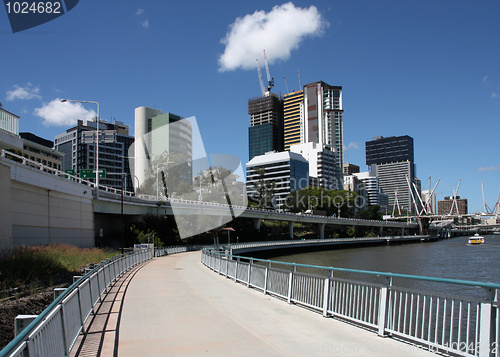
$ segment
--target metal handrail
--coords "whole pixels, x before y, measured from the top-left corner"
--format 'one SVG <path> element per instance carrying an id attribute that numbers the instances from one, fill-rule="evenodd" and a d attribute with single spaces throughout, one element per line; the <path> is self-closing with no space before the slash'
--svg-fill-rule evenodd
<path id="1" fill-rule="evenodd" d="M 472 281 L 353 269 L 331 267 L 275 261 L 223 253 L 219 250 L 206 248 L 202 252 L 201 263 L 219 274 L 269 295 L 321 313 L 325 316 L 335 317 L 369 329 L 381 336 L 396 336 L 431 352 L 445 352 L 454 355 L 481 357 L 498 357 L 498 345 L 500 341 L 500 303 L 499 298 L 500 284 Z M 424 291 L 392 285 L 393 278 L 476 287 L 485 289 L 486 297 L 471 297 L 446 295 L 440 292 Z M 383 283 L 376 283 L 347 279 L 334 275 L 334 271 L 382 277 Z M 297 271 L 298 267 L 316 269 L 314 274 L 304 271 Z"/>
<path id="2" fill-rule="evenodd" d="M 412 275 L 395 273 L 374 271 L 362 270 L 346 268 L 330 267 L 297 263 L 282 262 L 245 256 L 233 255 L 204 248 L 203 253 L 208 252 L 211 254 L 227 257 L 233 259 L 240 259 L 264 262 L 265 263 L 279 264 L 289 266 L 319 269 L 329 271 L 334 271 L 354 273 L 379 276 L 381 277 L 400 278 L 425 281 L 443 283 L 472 286 L 489 289 L 500 289 L 500 284 L 480 282 L 474 281 L 454 279 Z"/>
<path id="3" fill-rule="evenodd" d="M 125 267 L 121 270 L 115 271 L 115 276 L 109 279 L 110 283 L 103 289 L 99 289 L 99 297 L 116 278 L 131 267 L 139 263 L 152 258 L 152 254 L 147 250 L 141 250 L 143 251 L 127 253 L 110 258 L 103 262 L 80 278 L 69 287 L 59 296 L 41 313 L 17 336 L 6 346 L 0 352 L 0 357 L 15 356 L 20 356 L 23 350 L 26 350 L 30 341 L 30 335 L 44 324 L 49 316 L 63 304 L 63 300 L 67 298 L 76 291 L 93 275 L 103 269 L 120 262 L 133 257 L 138 257 L 136 262 L 131 261 L 129 265 Z M 66 342 L 64 332 L 64 328 L 62 328 L 63 336 L 60 337 L 65 345 Z M 68 356 L 72 346 L 65 346 Z M 80 323 L 82 328 L 86 319 Z M 78 336 L 69 336 L 74 340 Z M 92 308 L 96 305 L 93 303 Z"/>

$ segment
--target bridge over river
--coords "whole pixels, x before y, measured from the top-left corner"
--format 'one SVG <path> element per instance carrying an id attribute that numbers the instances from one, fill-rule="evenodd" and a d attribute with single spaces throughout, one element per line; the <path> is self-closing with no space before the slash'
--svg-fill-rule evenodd
<path id="1" fill-rule="evenodd" d="M 339 218 L 288 213 L 223 204 L 175 199 L 160 201 L 156 197 L 141 195 L 101 186 L 97 196 L 94 183 L 67 174 L 17 155 L 1 150 L 0 156 L 0 211 L 2 218 L 0 225 L 0 246 L 48 244 L 53 243 L 66 243 L 86 247 L 94 246 L 95 239 L 102 234 L 119 234 L 124 220 L 137 218 L 146 215 L 202 215 L 210 216 L 220 223 L 229 221 L 235 217 L 252 219 L 255 228 L 259 229 L 262 220 L 272 220 L 288 222 L 290 237 L 293 237 L 294 223 L 310 223 L 317 226 L 320 239 L 324 239 L 325 225 L 344 226 L 365 226 L 378 228 L 381 236 L 384 229 L 389 228 L 400 230 L 402 235 L 417 227 L 417 223 Z"/>

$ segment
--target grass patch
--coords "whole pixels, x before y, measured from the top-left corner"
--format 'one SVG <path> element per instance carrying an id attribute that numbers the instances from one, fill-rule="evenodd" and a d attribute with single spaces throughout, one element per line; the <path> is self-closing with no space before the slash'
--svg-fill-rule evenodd
<path id="1" fill-rule="evenodd" d="M 40 286 L 52 286 L 54 276 L 77 272 L 82 268 L 92 263 L 98 263 L 118 254 L 116 251 L 105 250 L 94 248 L 90 249 L 61 244 L 51 244 L 53 245 L 35 246 L 24 246 L 15 248 L 11 250 L 6 250 L 0 253 L 0 293 L 13 289 L 19 288 L 23 290 L 36 288 Z"/>

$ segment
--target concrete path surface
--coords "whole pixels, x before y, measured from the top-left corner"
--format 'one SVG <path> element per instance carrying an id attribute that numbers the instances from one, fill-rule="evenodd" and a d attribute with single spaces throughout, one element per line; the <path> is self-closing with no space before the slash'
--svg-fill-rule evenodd
<path id="1" fill-rule="evenodd" d="M 123 287 L 121 308 L 116 310 L 116 328 L 107 327 L 113 331 L 113 338 L 103 338 L 102 355 L 129 356 L 333 356 L 437 356 L 427 351 L 389 338 L 381 338 L 374 333 L 331 318 L 324 318 L 319 314 L 274 298 L 225 278 L 203 266 L 200 261 L 200 251 L 172 255 L 155 259 L 138 269 Z"/>

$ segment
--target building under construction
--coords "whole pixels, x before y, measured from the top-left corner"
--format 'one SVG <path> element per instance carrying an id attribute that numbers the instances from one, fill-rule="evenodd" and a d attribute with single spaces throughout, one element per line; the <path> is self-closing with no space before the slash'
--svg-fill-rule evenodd
<path id="1" fill-rule="evenodd" d="M 262 155 L 271 151 L 283 151 L 283 102 L 279 96 L 268 91 L 265 96 L 249 99 L 248 104 L 248 113 L 250 116 L 249 139 L 249 160 L 256 156 Z"/>

